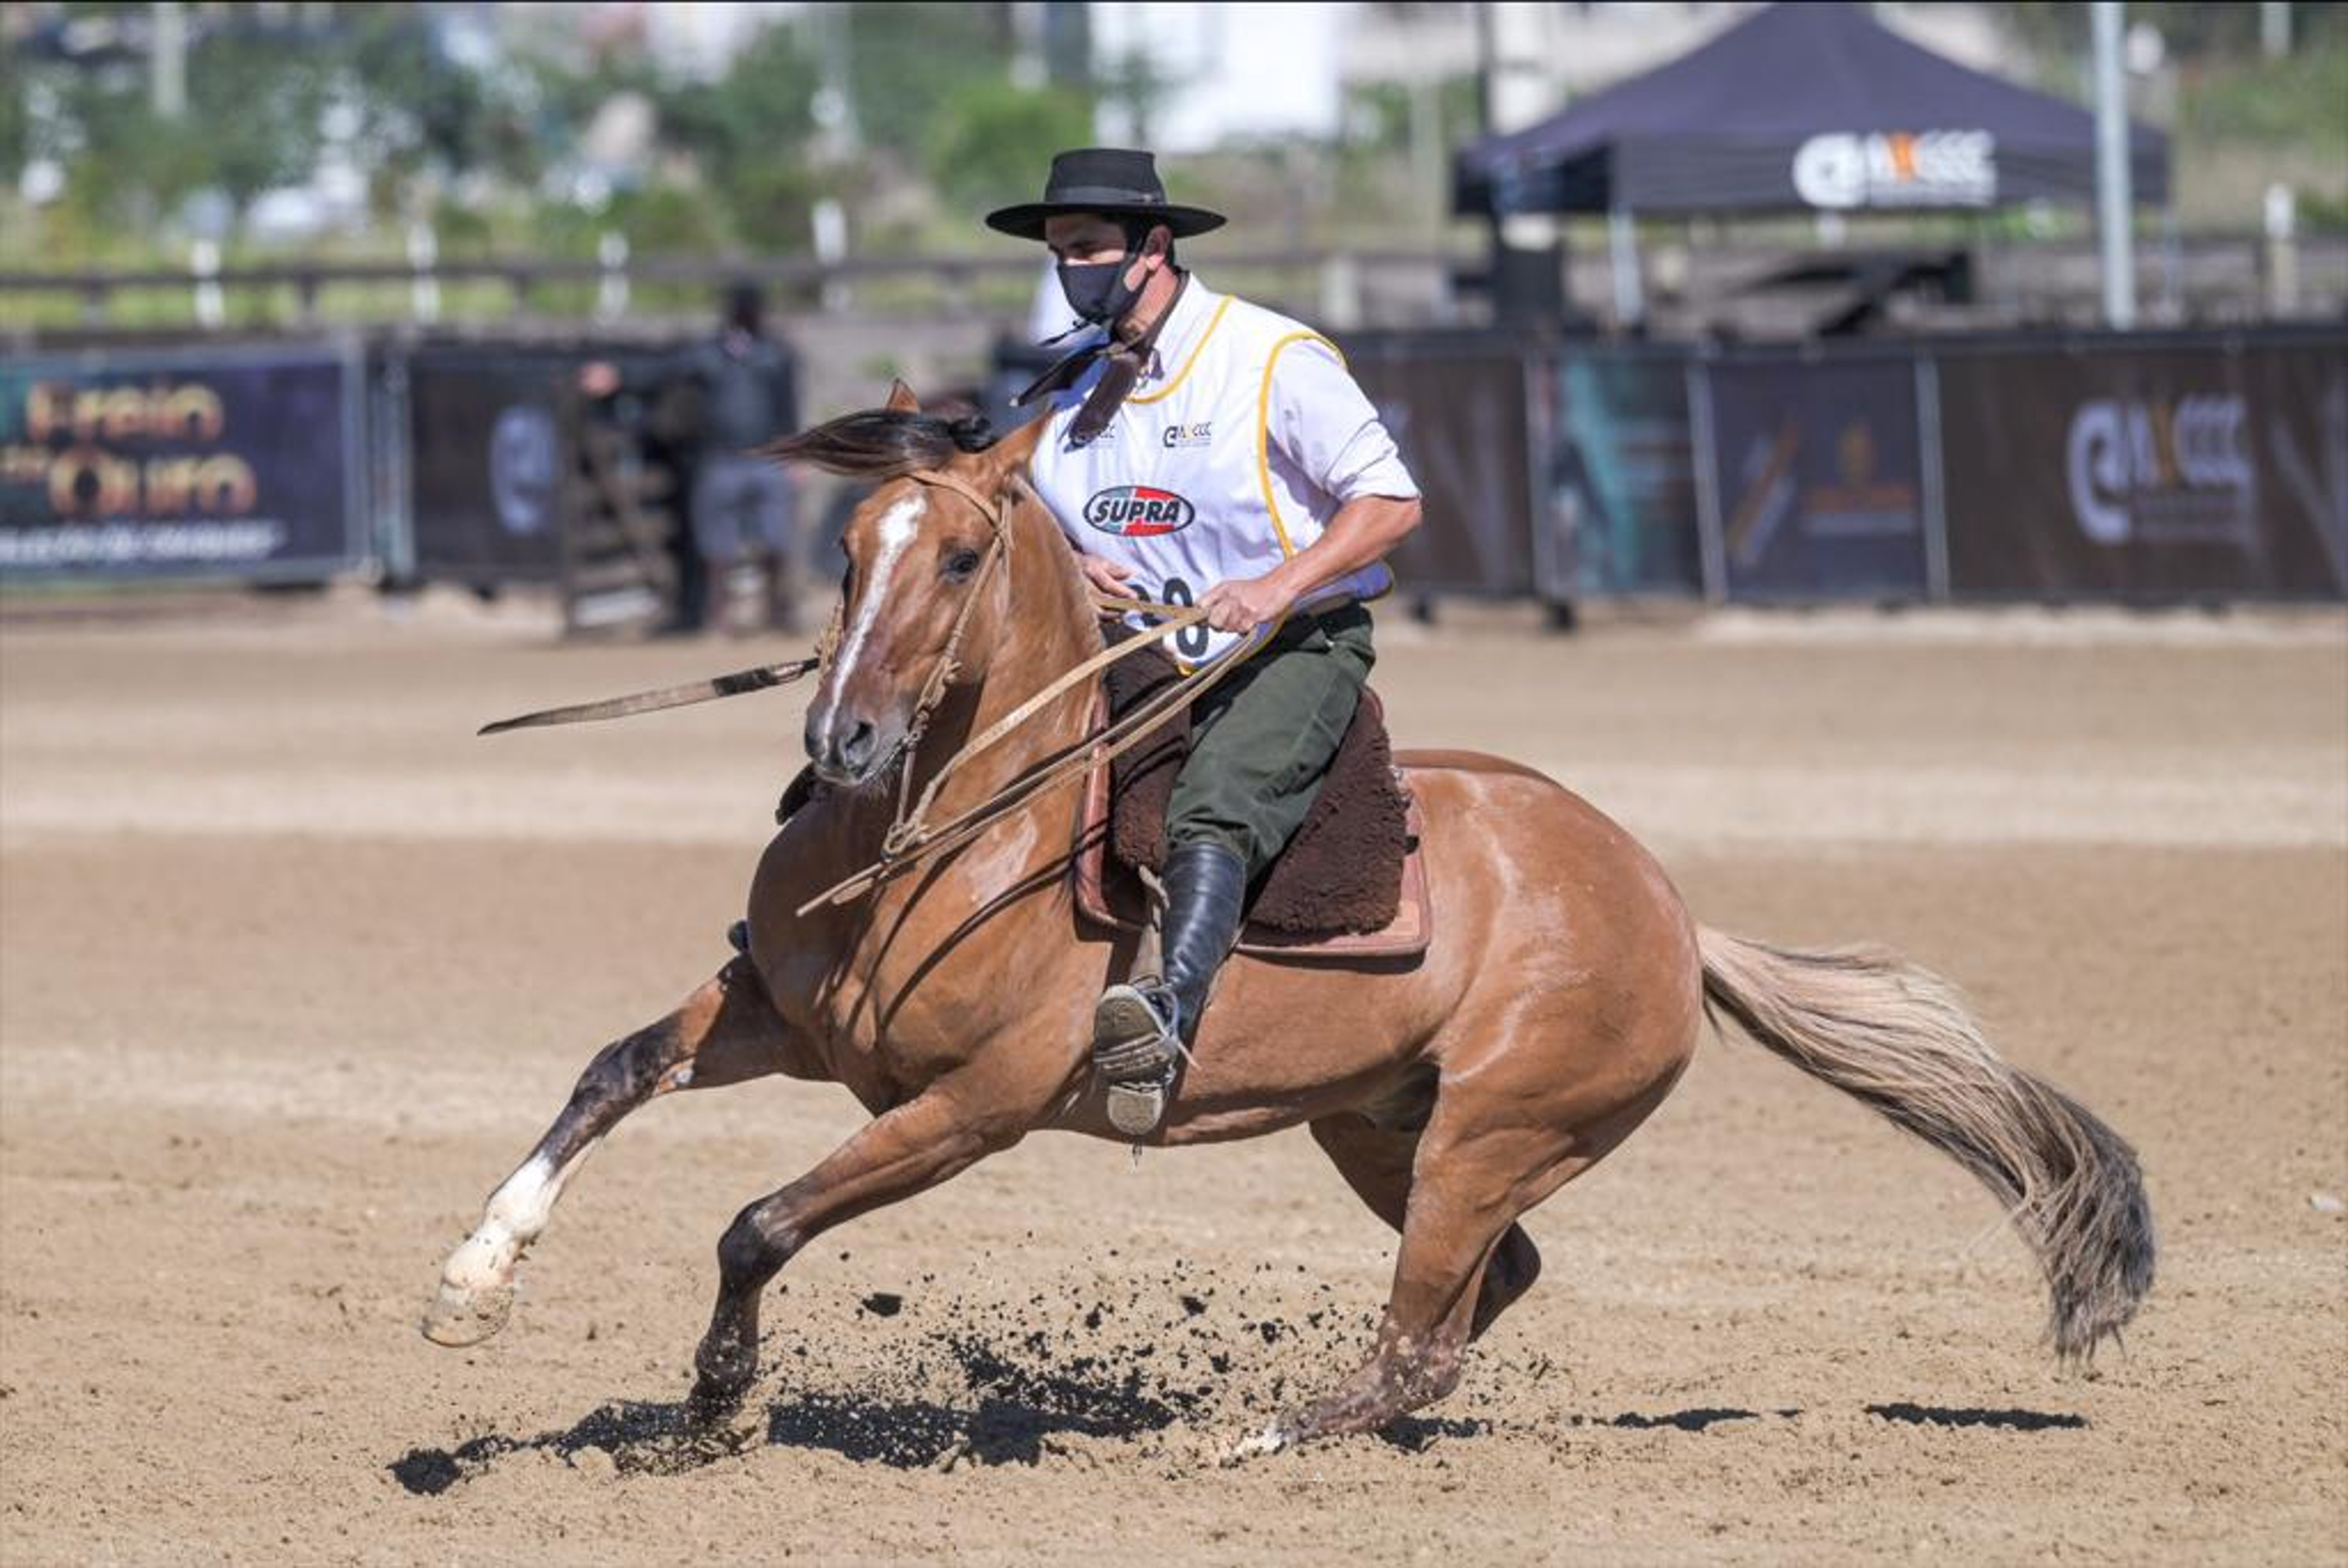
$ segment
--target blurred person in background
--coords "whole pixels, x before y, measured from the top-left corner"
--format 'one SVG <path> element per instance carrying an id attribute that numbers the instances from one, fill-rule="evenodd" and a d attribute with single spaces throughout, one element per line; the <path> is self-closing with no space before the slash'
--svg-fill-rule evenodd
<path id="1" fill-rule="evenodd" d="M 779 464 L 751 454 L 753 449 L 799 428 L 798 364 L 791 346 L 765 329 L 763 294 L 754 283 L 730 285 L 723 299 L 719 328 L 714 338 L 626 372 L 605 361 L 582 366 L 579 385 L 591 396 L 606 398 L 626 390 L 657 398 L 683 392 L 689 411 L 674 423 L 686 425 L 691 476 L 686 537 L 680 541 L 680 602 L 673 630 L 732 629 L 734 574 L 746 562 L 759 568 L 765 627 L 789 634 L 802 630 L 793 523 L 796 500 L 792 478 Z"/>
<path id="2" fill-rule="evenodd" d="M 1214 978 L 1238 938 L 1248 893 L 1303 822 L 1351 721 L 1374 658 L 1367 602 L 1393 585 L 1383 559 L 1419 523 L 1419 491 L 1373 407 L 1328 340 L 1285 316 L 1207 288 L 1176 262 L 1176 241 L 1222 226 L 1221 214 L 1170 203 L 1149 151 L 1088 147 L 1055 157 L 1042 200 L 990 212 L 989 227 L 1048 246 L 1062 293 L 1089 336 L 1018 399 L 1043 402 L 1048 426 L 1028 465 L 1031 478 L 1102 595 L 1207 608 L 1210 620 L 1176 635 L 1169 650 L 1186 669 L 1230 657 L 1246 663 L 1194 705 L 1191 744 L 1167 807 L 1161 973 L 1108 988 L 1096 1007 L 1093 1056 L 1120 1130 L 1144 1131 L 1160 1118 L 1179 1055 L 1194 1038 Z M 1146 631 L 1149 615 L 1122 617 Z"/>

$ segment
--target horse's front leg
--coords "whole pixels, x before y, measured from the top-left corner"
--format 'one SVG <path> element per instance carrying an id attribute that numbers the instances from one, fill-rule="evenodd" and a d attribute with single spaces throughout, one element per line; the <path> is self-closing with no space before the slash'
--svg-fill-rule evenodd
<path id="1" fill-rule="evenodd" d="M 734 1412 L 757 1376 L 760 1298 L 765 1285 L 798 1251 L 836 1223 L 922 1191 L 960 1173 L 981 1158 L 1018 1143 L 1043 1104 L 948 1079 L 875 1118 L 801 1178 L 742 1209 L 718 1243 L 719 1284 L 711 1324 L 696 1353 L 697 1378 L 689 1402 L 694 1417 L 704 1423 L 721 1421 Z"/>
<path id="2" fill-rule="evenodd" d="M 503 1328 L 513 1300 L 513 1272 L 523 1252 L 542 1234 L 562 1190 L 603 1136 L 629 1113 L 672 1089 L 718 1087 L 783 1069 L 787 1046 L 784 1027 L 749 962 L 737 958 L 665 1018 L 604 1048 L 584 1070 L 562 1112 L 524 1161 L 487 1199 L 481 1222 L 448 1258 L 421 1328 L 426 1338 L 443 1345 L 465 1346 L 484 1341 Z"/>

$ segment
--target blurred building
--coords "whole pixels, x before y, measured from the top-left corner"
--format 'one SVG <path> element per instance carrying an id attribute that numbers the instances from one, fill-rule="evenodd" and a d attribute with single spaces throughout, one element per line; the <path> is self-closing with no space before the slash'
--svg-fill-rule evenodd
<path id="1" fill-rule="evenodd" d="M 1017 6 L 1014 10 L 1071 9 L 1085 12 L 1095 80 L 1130 79 L 1138 65 L 1147 66 L 1165 100 L 1142 124 L 1123 101 L 1105 104 L 1099 131 L 1104 141 L 1146 140 L 1167 153 L 1200 152 L 1233 140 L 1336 135 L 1347 89 L 1375 83 L 1424 85 L 1474 76 L 1491 61 L 1493 110 L 1501 120 L 1538 118 L 1580 95 L 1679 56 L 1750 10 L 1761 0 L 1619 0 L 1615 3 L 1549 4 L 1524 0 L 1352 0 L 1324 4 L 1166 4 L 1159 0 L 1097 0 L 1076 7 Z M 1926 47 L 1979 69 L 2014 69 L 2014 49 L 1986 7 L 1964 4 L 1878 5 L 1881 20 Z"/>

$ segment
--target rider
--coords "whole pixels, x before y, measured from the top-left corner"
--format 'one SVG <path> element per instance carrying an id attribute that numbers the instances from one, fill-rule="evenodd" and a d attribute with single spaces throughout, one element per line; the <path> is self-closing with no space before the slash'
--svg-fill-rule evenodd
<path id="1" fill-rule="evenodd" d="M 1176 262 L 1175 242 L 1223 225 L 1221 214 L 1169 203 L 1149 151 L 1089 147 L 1055 157 L 1043 200 L 989 213 L 990 228 L 1048 245 L 1071 308 L 1097 331 L 1022 398 L 1047 397 L 1048 426 L 1029 468 L 1036 487 L 1077 551 L 1087 578 L 1104 593 L 1207 608 L 1209 620 L 1176 636 L 1172 652 L 1188 669 L 1226 657 L 1246 661 L 1195 705 L 1191 746 L 1167 807 L 1162 975 L 1109 987 L 1096 1007 L 1093 1050 L 1120 1129 L 1138 1134 L 1156 1125 L 1181 1049 L 1194 1038 L 1215 975 L 1236 942 L 1248 891 L 1304 821 L 1352 717 L 1374 655 L 1367 601 L 1392 586 L 1383 560 L 1419 522 L 1419 493 L 1374 409 L 1328 340 L 1278 314 L 1208 289 Z"/>

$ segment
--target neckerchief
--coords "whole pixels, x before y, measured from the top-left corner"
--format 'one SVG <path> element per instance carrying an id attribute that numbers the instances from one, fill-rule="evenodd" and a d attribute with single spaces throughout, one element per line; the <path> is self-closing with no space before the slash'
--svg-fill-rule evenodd
<path id="1" fill-rule="evenodd" d="M 1012 401 L 1014 407 L 1074 385 L 1097 361 L 1106 360 L 1106 369 L 1079 409 L 1069 434 L 1073 445 L 1083 447 L 1100 435 L 1135 385 L 1153 354 L 1155 342 L 1175 311 L 1189 280 L 1188 272 L 1181 273 L 1176 293 L 1150 328 L 1126 334 L 1127 322 L 1118 322 L 1104 341 L 1079 348 L 1054 364 Z"/>

